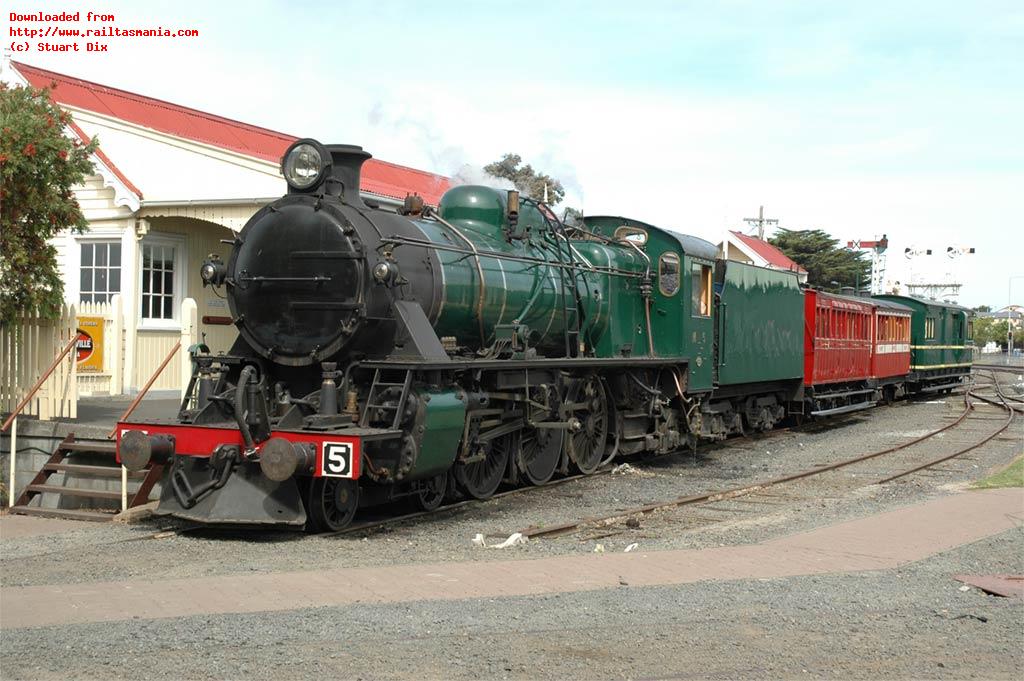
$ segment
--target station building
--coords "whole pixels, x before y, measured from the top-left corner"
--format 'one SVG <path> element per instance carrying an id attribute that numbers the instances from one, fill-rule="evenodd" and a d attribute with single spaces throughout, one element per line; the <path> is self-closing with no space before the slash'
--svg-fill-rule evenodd
<path id="1" fill-rule="evenodd" d="M 719 245 L 719 257 L 725 259 L 783 271 L 791 271 L 796 273 L 801 284 L 807 284 L 808 272 L 798 264 L 773 245 L 754 236 L 746 235 L 738 231 L 728 231 L 724 239 Z"/>
<path id="2" fill-rule="evenodd" d="M 198 306 L 199 334 L 213 350 L 228 350 L 237 335 L 225 300 L 210 288 L 203 288 L 197 271 L 211 252 L 226 256 L 231 248 L 222 241 L 231 239 L 257 210 L 287 192 L 279 166 L 281 155 L 297 137 L 6 59 L 0 67 L 0 80 L 8 84 L 52 88 L 52 99 L 74 118 L 66 133 L 85 142 L 97 135 L 101 145 L 92 159 L 96 172 L 73 190 L 91 228 L 83 234 L 67 233 L 55 240 L 67 303 L 85 308 L 110 302 L 116 293 L 122 311 L 120 357 L 105 359 L 124 363 L 117 372 L 108 365 L 79 390 L 113 394 L 137 392 L 180 338 L 182 301 L 191 297 Z M 435 207 L 450 183 L 446 177 L 371 158 L 363 168 L 361 193 L 385 208 L 399 206 L 408 193 L 418 194 Z M 178 356 L 153 386 L 154 390 L 180 390 L 182 381 L 181 360 Z"/>

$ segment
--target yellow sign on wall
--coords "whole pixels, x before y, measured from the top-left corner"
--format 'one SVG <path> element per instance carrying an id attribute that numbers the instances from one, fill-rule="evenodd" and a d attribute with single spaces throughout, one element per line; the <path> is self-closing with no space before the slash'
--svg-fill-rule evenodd
<path id="1" fill-rule="evenodd" d="M 103 356 L 104 338 L 104 317 L 78 317 L 77 371 L 88 373 L 102 372 L 104 368 Z"/>

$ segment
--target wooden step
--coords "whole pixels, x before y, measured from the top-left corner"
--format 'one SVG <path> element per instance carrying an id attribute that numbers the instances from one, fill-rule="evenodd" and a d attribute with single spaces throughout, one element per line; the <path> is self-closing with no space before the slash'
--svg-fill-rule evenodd
<path id="1" fill-rule="evenodd" d="M 73 487 L 67 487 L 58 485 L 38 484 L 32 484 L 28 486 L 25 491 L 41 493 L 49 493 L 73 496 L 77 496 L 101 499 L 110 499 L 121 500 L 121 490 L 114 491 L 96 490 Z"/>
<path id="2" fill-rule="evenodd" d="M 115 514 L 96 511 L 69 509 L 45 508 L 30 506 L 15 506 L 10 508 L 10 513 L 42 517 L 60 518 L 96 522 L 107 522 L 111 521 Z"/>
<path id="3" fill-rule="evenodd" d="M 107 453 L 112 454 L 116 452 L 116 443 L 112 442 L 106 442 L 74 441 L 60 444 L 59 449 L 66 452 L 86 452 Z"/>
<path id="4" fill-rule="evenodd" d="M 57 463 L 48 463 L 43 466 L 44 470 L 99 477 L 106 477 L 119 479 L 121 475 L 121 467 Z M 128 471 L 128 479 L 133 480 L 142 479 L 146 476 L 148 469 L 139 471 Z"/>

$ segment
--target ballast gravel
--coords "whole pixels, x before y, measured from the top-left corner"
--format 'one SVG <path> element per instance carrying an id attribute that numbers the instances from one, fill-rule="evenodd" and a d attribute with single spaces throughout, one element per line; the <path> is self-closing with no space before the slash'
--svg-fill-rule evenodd
<path id="1" fill-rule="evenodd" d="M 1020 602 L 987 596 L 951 580 L 952 573 L 1024 573 L 1023 532 L 1018 529 L 898 570 L 859 574 L 637 588 L 526 598 L 323 608 L 259 615 L 231 615 L 3 631 L 0 640 L 1 678 L 284 678 L 306 676 L 353 678 L 717 678 L 808 677 L 1018 678 L 1023 665 L 1024 609 Z M 1 539 L 0 574 L 4 587 L 104 580 L 145 580 L 423 562 L 533 558 L 595 551 L 618 552 L 636 542 L 644 550 L 747 544 L 884 511 L 958 490 L 1004 465 L 1021 452 L 1020 422 L 985 446 L 935 469 L 884 485 L 872 483 L 902 467 L 954 451 L 998 428 L 1004 417 L 998 409 L 979 407 L 966 422 L 921 446 L 832 473 L 707 506 L 673 509 L 497 550 L 480 548 L 471 541 L 478 532 L 495 544 L 517 530 L 594 516 L 691 494 L 746 485 L 899 444 L 951 421 L 963 410 L 960 396 L 903 403 L 797 429 L 730 441 L 698 451 L 653 459 L 629 459 L 631 472 L 603 475 L 480 503 L 360 533 L 330 537 L 288 532 L 201 532 L 152 536 L 172 524 L 163 519 L 132 526 L 82 524 L 81 529 L 55 534 Z"/>
<path id="2" fill-rule="evenodd" d="M 1013 437 L 994 440 L 982 449 L 939 470 L 885 485 L 870 484 L 905 463 L 936 456 L 976 433 L 996 429 L 998 411 L 980 413 L 933 441 L 890 459 L 881 458 L 817 478 L 790 483 L 717 504 L 660 511 L 607 527 L 587 527 L 566 535 L 537 539 L 502 550 L 482 549 L 472 542 L 476 533 L 484 534 L 489 544 L 499 543 L 516 531 L 617 512 L 636 506 L 703 492 L 746 485 L 891 446 L 911 439 L 905 433 L 931 429 L 961 413 L 961 399 L 955 396 L 940 400 L 899 404 L 808 427 L 733 440 L 691 453 L 630 461 L 634 474 L 605 474 L 478 503 L 361 532 L 336 536 L 312 536 L 297 532 L 204 531 L 152 535 L 176 523 L 155 519 L 139 525 L 84 525 L 81 531 L 4 540 L 0 571 L 7 587 L 109 579 L 161 579 L 261 571 L 306 570 L 340 566 L 357 567 L 424 562 L 531 558 L 591 551 L 600 543 L 606 551 L 620 551 L 634 542 L 642 549 L 693 548 L 755 542 L 924 500 L 964 485 L 1008 461 L 1019 451 L 1019 427 Z"/>

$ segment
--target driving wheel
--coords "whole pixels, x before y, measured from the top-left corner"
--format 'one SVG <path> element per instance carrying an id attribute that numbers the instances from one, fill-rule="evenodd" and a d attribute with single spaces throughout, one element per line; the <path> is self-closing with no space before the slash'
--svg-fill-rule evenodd
<path id="1" fill-rule="evenodd" d="M 459 487 L 464 493 L 473 498 L 483 500 L 492 496 L 502 481 L 516 439 L 515 432 L 477 444 L 477 453 L 469 463 L 457 464 L 455 468 L 455 477 Z"/>
<path id="2" fill-rule="evenodd" d="M 311 480 L 308 504 L 309 519 L 313 530 L 320 532 L 334 532 L 345 528 L 350 524 L 358 508 L 359 496 L 358 481 L 343 478 L 319 477 Z"/>
<path id="3" fill-rule="evenodd" d="M 571 413 L 579 423 L 579 428 L 569 433 L 568 452 L 570 458 L 582 473 L 589 474 L 594 473 L 605 459 L 609 446 L 609 409 L 607 392 L 602 381 L 596 376 L 588 376 L 577 384 L 571 395 L 570 401 Z"/>

